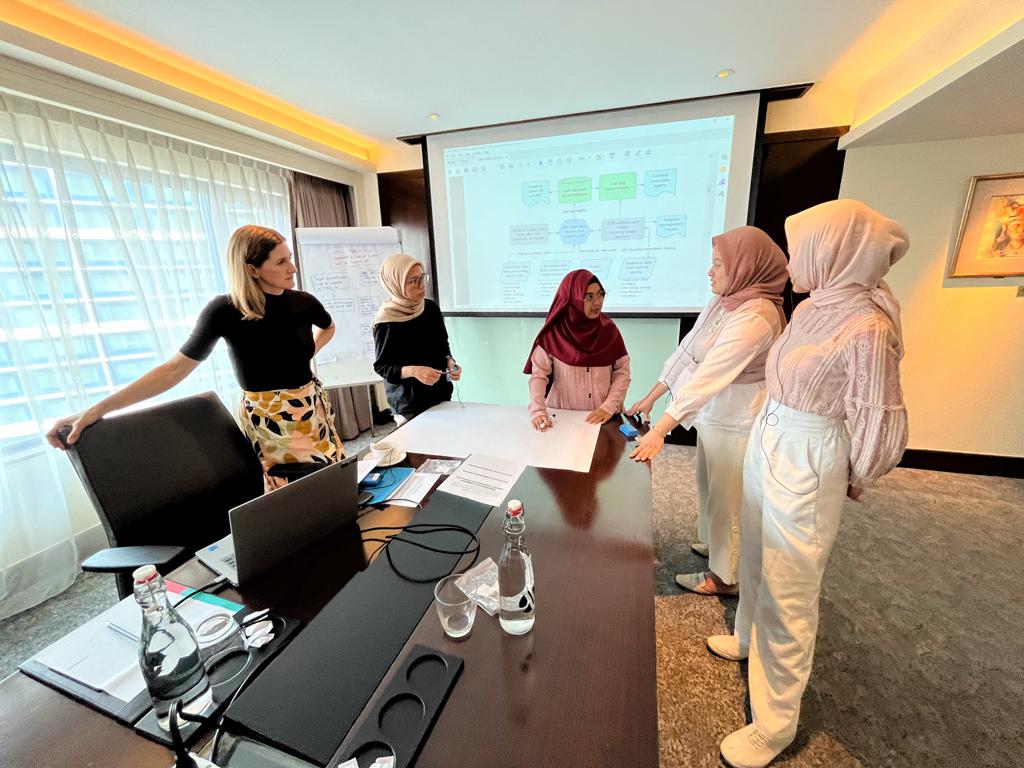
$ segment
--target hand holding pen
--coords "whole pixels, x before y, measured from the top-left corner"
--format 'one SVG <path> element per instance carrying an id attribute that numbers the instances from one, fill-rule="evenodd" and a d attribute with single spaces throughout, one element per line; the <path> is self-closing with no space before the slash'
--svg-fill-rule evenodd
<path id="1" fill-rule="evenodd" d="M 544 413 L 533 418 L 532 423 L 534 428 L 538 431 L 543 432 L 547 431 L 553 427 L 555 414 L 550 414 Z"/>

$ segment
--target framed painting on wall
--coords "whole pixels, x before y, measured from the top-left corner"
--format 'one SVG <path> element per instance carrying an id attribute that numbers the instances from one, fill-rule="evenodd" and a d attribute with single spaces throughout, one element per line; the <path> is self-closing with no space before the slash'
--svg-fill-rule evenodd
<path id="1" fill-rule="evenodd" d="M 1024 276 L 1024 172 L 994 175 L 976 176 L 972 178 L 958 235 L 947 269 L 947 278 L 992 278 Z"/>

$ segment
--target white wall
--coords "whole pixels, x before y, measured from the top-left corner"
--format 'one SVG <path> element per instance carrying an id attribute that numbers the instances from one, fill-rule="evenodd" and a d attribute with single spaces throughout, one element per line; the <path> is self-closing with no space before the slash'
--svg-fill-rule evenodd
<path id="1" fill-rule="evenodd" d="M 976 288 L 942 287 L 947 258 L 955 242 L 971 176 L 1024 170 L 1024 134 L 850 149 L 847 153 L 840 196 L 859 199 L 901 222 L 910 233 L 910 253 L 891 271 L 888 282 L 902 305 L 906 355 L 902 367 L 902 380 L 910 418 L 910 448 L 1024 457 L 1024 298 L 1017 298 L 1015 288 Z"/>

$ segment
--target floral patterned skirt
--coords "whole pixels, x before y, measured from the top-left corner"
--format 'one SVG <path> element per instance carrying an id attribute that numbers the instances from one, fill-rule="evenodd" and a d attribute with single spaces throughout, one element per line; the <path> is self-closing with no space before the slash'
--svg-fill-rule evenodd
<path id="1" fill-rule="evenodd" d="M 253 446 L 263 466 L 265 489 L 269 491 L 287 484 L 286 479 L 270 477 L 267 473 L 272 466 L 285 463 L 308 462 L 330 464 L 344 459 L 344 448 L 340 437 L 336 430 L 333 411 L 328 398 L 319 381 L 315 379 L 300 388 L 259 392 L 243 391 L 239 417 L 242 430 Z"/>

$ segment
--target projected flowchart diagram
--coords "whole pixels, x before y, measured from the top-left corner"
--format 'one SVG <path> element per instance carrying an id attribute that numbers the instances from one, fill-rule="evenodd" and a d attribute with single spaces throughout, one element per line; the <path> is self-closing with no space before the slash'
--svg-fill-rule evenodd
<path id="1" fill-rule="evenodd" d="M 622 201 L 637 199 L 639 186 L 645 196 L 655 198 L 665 194 L 675 195 L 678 171 L 673 168 L 646 171 L 640 183 L 636 172 L 607 173 L 597 177 L 579 176 L 559 179 L 554 190 L 549 179 L 522 182 L 522 204 L 529 207 L 550 203 L 554 195 L 558 205 L 573 205 L 573 216 L 562 219 L 554 232 L 546 222 L 509 226 L 509 246 L 548 245 L 554 235 L 566 246 L 583 246 L 596 232 L 602 242 L 650 241 L 651 234 L 662 239 L 686 236 L 687 215 L 683 213 L 660 215 L 649 220 L 646 216 L 622 216 Z M 575 217 L 576 207 L 593 202 L 596 193 L 599 203 L 618 203 L 617 216 L 601 219 L 596 228 L 587 219 Z M 623 259 L 620 275 L 622 279 L 649 279 L 657 257 Z M 583 267 L 606 276 L 611 266 L 611 259 L 590 259 Z M 523 270 L 508 264 L 510 274 L 506 279 L 524 279 Z"/>
<path id="2" fill-rule="evenodd" d="M 723 230 L 731 167 L 732 121 L 724 117 L 445 150 L 445 166 L 452 267 L 457 304 L 474 308 L 545 310 L 562 277 L 572 269 L 585 268 L 597 275 L 608 293 L 608 305 L 617 310 L 666 306 L 701 306 L 706 299 L 711 236 Z"/>
<path id="3" fill-rule="evenodd" d="M 703 252 L 707 247 L 706 233 L 714 226 L 711 207 L 715 197 L 726 195 L 727 156 L 705 158 L 699 169 L 687 168 L 690 175 L 686 195 L 679 195 L 680 168 L 658 167 L 635 171 L 612 170 L 599 174 L 526 179 L 519 184 L 518 209 L 531 221 L 507 224 L 507 248 L 499 279 L 503 302 L 515 304 L 525 301 L 530 294 L 550 294 L 569 270 L 582 267 L 596 274 L 621 303 L 643 299 L 651 293 L 660 261 L 667 262 L 662 273 L 694 251 L 695 243 L 687 241 L 691 216 L 696 216 Z"/>

